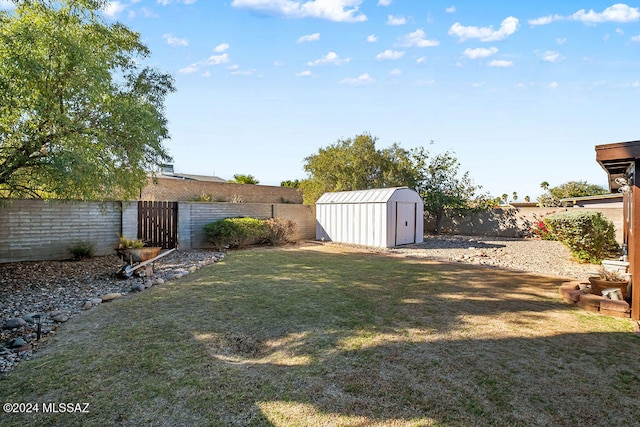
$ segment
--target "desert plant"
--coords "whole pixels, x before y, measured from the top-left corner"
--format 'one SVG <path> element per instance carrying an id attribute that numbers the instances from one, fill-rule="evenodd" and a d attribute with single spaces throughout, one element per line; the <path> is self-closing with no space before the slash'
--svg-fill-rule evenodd
<path id="1" fill-rule="evenodd" d="M 144 243 L 142 240 L 136 239 L 128 239 L 126 236 L 123 235 L 119 236 L 119 248 L 140 248 L 144 247 Z"/>
<path id="2" fill-rule="evenodd" d="M 72 256 L 72 260 L 79 260 L 88 258 L 92 258 L 94 256 L 95 250 L 93 243 L 86 241 L 77 241 L 73 245 L 69 247 L 69 251 Z"/>
<path id="3" fill-rule="evenodd" d="M 263 221 L 255 218 L 225 218 L 205 225 L 204 230 L 206 238 L 217 250 L 240 248 L 244 247 L 253 242 L 257 242 L 264 238 L 264 226 Z"/>
<path id="4" fill-rule="evenodd" d="M 297 227 L 295 222 L 289 219 L 277 218 L 271 218 L 264 221 L 264 237 L 266 241 L 273 245 L 277 245 L 282 244 L 288 241 L 294 233 Z"/>
<path id="5" fill-rule="evenodd" d="M 557 239 L 568 247 L 574 257 L 583 262 L 599 263 L 614 251 L 618 249 L 618 245 L 615 239 L 615 231 L 613 223 L 598 212 L 578 210 L 570 210 L 549 215 L 544 218 L 544 223 Z"/>
<path id="6" fill-rule="evenodd" d="M 199 202 L 211 202 L 213 198 L 211 194 L 206 194 L 203 192 L 200 196 L 193 198 L 192 201 Z"/>

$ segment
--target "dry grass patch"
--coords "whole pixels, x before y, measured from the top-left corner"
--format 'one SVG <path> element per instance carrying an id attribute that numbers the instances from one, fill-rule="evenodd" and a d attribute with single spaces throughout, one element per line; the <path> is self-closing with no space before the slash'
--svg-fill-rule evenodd
<path id="1" fill-rule="evenodd" d="M 233 252 L 221 263 L 135 297 L 105 305 L 70 321 L 37 358 L 15 369 L 7 380 L 0 382 L 0 393 L 6 402 L 89 401 L 91 414 L 61 414 L 3 415 L 3 425 L 262 425 L 266 426 L 463 425 L 621 425 L 640 417 L 640 405 L 632 404 L 640 386 L 640 342 L 628 320 L 596 316 L 563 304 L 557 294 L 558 279 L 459 264 L 453 265 L 364 252 L 360 250 L 315 245 L 302 248 Z"/>

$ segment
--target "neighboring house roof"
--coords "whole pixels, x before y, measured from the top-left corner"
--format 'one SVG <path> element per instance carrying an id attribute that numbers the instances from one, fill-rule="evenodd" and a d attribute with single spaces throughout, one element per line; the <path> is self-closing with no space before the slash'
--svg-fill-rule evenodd
<path id="1" fill-rule="evenodd" d="M 164 172 L 156 177 L 158 177 L 179 179 L 206 182 L 222 182 L 227 183 L 228 181 L 222 178 L 215 176 L 195 175 L 191 174 L 173 173 L 168 173 Z"/>
<path id="2" fill-rule="evenodd" d="M 623 197 L 623 193 L 608 193 L 610 194 L 598 195 L 594 196 L 572 197 L 560 199 L 560 201 L 564 206 L 569 205 L 578 205 L 584 203 L 592 203 L 603 202 L 607 203 L 618 202 L 622 202 Z"/>

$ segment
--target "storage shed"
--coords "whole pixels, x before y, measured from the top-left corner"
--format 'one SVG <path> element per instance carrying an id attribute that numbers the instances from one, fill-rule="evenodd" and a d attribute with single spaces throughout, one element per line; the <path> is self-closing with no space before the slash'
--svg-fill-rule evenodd
<path id="1" fill-rule="evenodd" d="M 423 201 L 417 192 L 406 187 L 325 193 L 316 201 L 316 240 L 321 240 L 378 247 L 392 247 L 407 244 L 423 242 Z"/>

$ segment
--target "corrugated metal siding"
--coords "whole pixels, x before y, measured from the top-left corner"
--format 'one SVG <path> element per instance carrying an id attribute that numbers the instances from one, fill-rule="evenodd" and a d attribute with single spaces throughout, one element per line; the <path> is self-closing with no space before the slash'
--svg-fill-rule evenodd
<path id="1" fill-rule="evenodd" d="M 386 203 L 394 194 L 397 190 L 404 189 L 409 189 L 406 187 L 398 187 L 396 188 L 390 188 L 350 191 L 325 193 L 317 200 L 316 205 L 330 203 Z"/>

